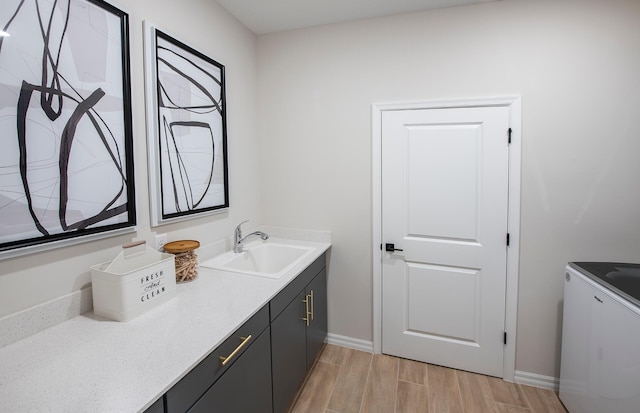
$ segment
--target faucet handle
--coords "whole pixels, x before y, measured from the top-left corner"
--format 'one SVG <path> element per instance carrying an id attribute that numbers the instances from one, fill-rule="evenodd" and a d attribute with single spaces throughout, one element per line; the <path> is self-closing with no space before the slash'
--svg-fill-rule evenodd
<path id="1" fill-rule="evenodd" d="M 245 220 L 238 224 L 235 230 L 236 234 L 241 234 L 241 225 L 245 223 L 249 222 L 249 220 Z"/>

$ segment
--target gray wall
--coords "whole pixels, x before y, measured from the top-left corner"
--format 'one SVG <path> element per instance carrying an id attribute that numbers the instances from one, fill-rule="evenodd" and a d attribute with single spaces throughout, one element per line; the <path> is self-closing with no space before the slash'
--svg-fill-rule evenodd
<path id="1" fill-rule="evenodd" d="M 204 245 L 231 235 L 238 222 L 250 218 L 252 225 L 260 225 L 262 216 L 259 188 L 261 179 L 258 167 L 256 112 L 256 37 L 215 2 L 208 0 L 120 0 L 113 3 L 129 13 L 130 23 L 133 118 L 138 224 L 135 233 L 12 259 L 0 261 L 0 317 L 76 291 L 90 283 L 89 266 L 112 259 L 118 254 L 121 245 L 135 236 L 152 242 L 155 231 L 168 233 L 168 241 L 180 239 L 197 239 Z M 161 29 L 226 65 L 227 98 L 229 168 L 231 209 L 229 213 L 163 226 L 158 229 L 150 228 L 147 171 L 147 153 L 145 123 L 143 48 L 142 19 L 146 19 Z"/>
<path id="2" fill-rule="evenodd" d="M 206 244 L 230 235 L 237 222 L 251 218 L 251 223 L 332 230 L 334 239 L 329 272 L 330 333 L 368 340 L 372 340 L 371 207 L 371 102 L 379 102 L 521 94 L 523 101 L 523 146 L 521 251 L 517 359 L 516 370 L 558 376 L 563 266 L 570 260 L 599 260 L 639 261 L 640 239 L 640 194 L 638 190 L 640 141 L 636 130 L 640 111 L 640 3 L 636 0 L 512 0 L 342 24 L 256 37 L 211 0 L 119 0 L 119 4 L 130 13 L 138 225 L 136 233 L 0 262 L 0 317 L 77 290 L 90 283 L 89 266 L 116 256 L 120 245 L 135 236 L 151 240 L 155 229 L 149 227 L 142 57 L 142 19 L 146 19 L 227 66 L 231 209 L 229 213 L 160 227 L 171 239 L 194 238 Z"/>
<path id="3" fill-rule="evenodd" d="M 615 0 L 509 0 L 266 35 L 258 37 L 259 123 L 263 179 L 262 191 L 265 224 L 334 230 L 329 275 L 329 327 L 331 333 L 372 341 L 371 103 L 521 94 L 523 105 L 521 247 L 516 370 L 558 377 L 561 319 L 563 266 L 569 261 L 586 260 L 640 261 L 640 193 L 639 124 L 640 108 L 640 2 Z"/>

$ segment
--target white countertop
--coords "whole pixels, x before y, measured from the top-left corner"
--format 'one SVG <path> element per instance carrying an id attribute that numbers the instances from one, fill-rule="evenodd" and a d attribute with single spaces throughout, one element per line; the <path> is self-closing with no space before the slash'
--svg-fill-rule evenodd
<path id="1" fill-rule="evenodd" d="M 128 322 L 111 321 L 97 316 L 89 312 L 0 349 L 0 409 L 3 413 L 26 412 L 128 412 L 143 411 L 225 340 L 303 270 L 330 247 L 331 243 L 286 240 L 286 244 L 312 246 L 313 252 L 278 280 L 215 270 L 199 267 L 199 278 L 190 283 L 178 284 L 175 298 Z"/>

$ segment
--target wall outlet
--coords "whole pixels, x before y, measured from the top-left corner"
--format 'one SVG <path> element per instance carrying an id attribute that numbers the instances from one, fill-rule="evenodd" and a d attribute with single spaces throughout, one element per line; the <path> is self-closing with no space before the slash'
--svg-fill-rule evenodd
<path id="1" fill-rule="evenodd" d="M 155 235 L 155 249 L 161 252 L 162 252 L 164 246 L 167 242 L 167 235 L 168 234 L 164 233 L 163 234 L 159 234 Z"/>

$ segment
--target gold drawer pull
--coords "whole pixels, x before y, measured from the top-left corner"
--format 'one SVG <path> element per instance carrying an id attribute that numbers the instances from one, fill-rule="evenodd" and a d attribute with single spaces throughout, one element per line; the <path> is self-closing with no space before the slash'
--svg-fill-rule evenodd
<path id="1" fill-rule="evenodd" d="M 242 349 L 249 341 L 252 337 L 252 335 L 248 335 L 247 337 L 239 337 L 242 341 L 236 348 L 233 352 L 226 357 L 221 356 L 219 357 L 220 363 L 223 367 L 224 366 Z"/>
<path id="2" fill-rule="evenodd" d="M 309 295 L 306 295 L 304 300 L 301 301 L 305 303 L 305 317 L 301 319 L 305 321 L 307 328 L 310 324 L 310 317 L 312 313 L 309 311 L 309 307 L 310 301 Z"/>
<path id="3" fill-rule="evenodd" d="M 311 306 L 311 320 L 315 319 L 314 318 L 314 293 L 312 289 L 310 294 Z"/>

